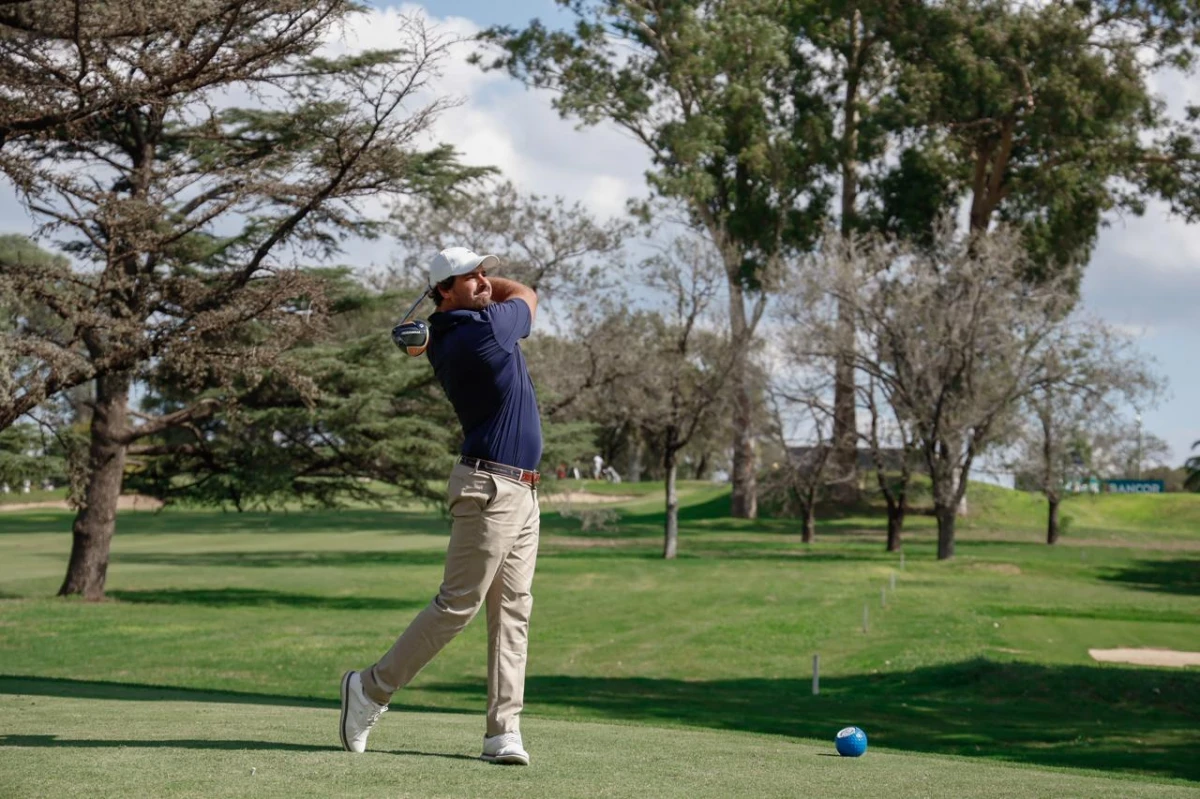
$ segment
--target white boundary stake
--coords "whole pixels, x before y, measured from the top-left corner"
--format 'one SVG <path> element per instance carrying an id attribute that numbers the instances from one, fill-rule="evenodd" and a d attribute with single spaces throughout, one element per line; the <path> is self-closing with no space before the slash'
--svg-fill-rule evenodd
<path id="1" fill-rule="evenodd" d="M 813 664 L 812 669 L 813 673 L 812 680 L 812 694 L 815 696 L 819 695 L 819 653 L 815 653 L 813 656 Z"/>
<path id="2" fill-rule="evenodd" d="M 896 585 L 896 575 L 894 571 L 890 575 L 890 588 L 894 593 Z"/>

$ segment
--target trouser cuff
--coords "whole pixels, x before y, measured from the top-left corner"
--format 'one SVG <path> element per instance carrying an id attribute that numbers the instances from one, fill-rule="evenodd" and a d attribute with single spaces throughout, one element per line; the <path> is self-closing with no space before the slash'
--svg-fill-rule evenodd
<path id="1" fill-rule="evenodd" d="M 381 687 L 374 675 L 374 666 L 359 673 L 361 680 L 364 694 L 373 701 L 382 705 L 386 705 L 390 703 L 392 694 Z"/>

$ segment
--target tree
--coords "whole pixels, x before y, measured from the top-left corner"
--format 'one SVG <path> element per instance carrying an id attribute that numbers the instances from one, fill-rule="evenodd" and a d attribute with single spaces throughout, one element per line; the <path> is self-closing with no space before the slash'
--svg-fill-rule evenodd
<path id="1" fill-rule="evenodd" d="M 889 40 L 908 77 L 899 81 L 900 99 L 912 124 L 908 148 L 901 154 L 882 209 L 885 224 L 899 232 L 930 231 L 939 218 L 966 196 L 969 232 L 983 235 L 997 222 L 1020 231 L 1032 276 L 1078 275 L 1089 255 L 1105 213 L 1117 209 L 1141 214 L 1148 195 L 1159 195 L 1190 220 L 1200 207 L 1193 181 L 1200 159 L 1192 123 L 1173 122 L 1151 86 L 1154 71 L 1165 66 L 1187 66 L 1192 58 L 1200 10 L 1195 4 L 1144 0 L 1114 4 L 1060 1 L 1017 5 L 1006 0 L 954 0 L 948 3 L 903 5 Z"/>
<path id="2" fill-rule="evenodd" d="M 1184 465 L 1188 473 L 1184 484 L 1186 488 L 1192 491 L 1200 492 L 1200 454 L 1189 458 Z M 1192 450 L 1200 449 L 1200 440 L 1192 444 Z"/>
<path id="3" fill-rule="evenodd" d="M 1170 457 L 1171 449 L 1167 442 L 1154 434 L 1143 431 L 1138 423 L 1123 416 L 1114 416 L 1088 428 L 1082 440 L 1087 447 L 1084 451 L 1084 463 L 1089 475 L 1102 479 L 1121 479 L 1140 478 L 1147 463 L 1153 468 L 1165 467 Z"/>
<path id="4" fill-rule="evenodd" d="M 895 15 L 894 4 L 889 0 L 846 0 L 831 4 L 795 4 L 796 21 L 793 26 L 798 36 L 830 57 L 823 76 L 828 84 L 823 95 L 836 120 L 830 160 L 836 164 L 836 179 L 840 183 L 838 221 L 841 234 L 847 236 L 879 224 L 879 216 L 869 211 L 880 204 L 876 197 L 881 184 L 873 173 L 886 172 L 885 161 L 896 135 L 904 126 L 905 114 L 898 114 L 894 101 L 897 81 L 909 74 L 892 64 L 893 49 L 889 42 Z M 846 357 L 838 362 L 834 389 L 831 470 L 836 475 L 835 492 L 843 502 L 855 500 L 858 488 L 858 444 L 855 376 L 852 361 Z M 840 321 L 852 339 L 852 315 L 845 309 Z"/>
<path id="5" fill-rule="evenodd" d="M 678 494 L 676 485 L 679 453 L 688 445 L 706 417 L 718 410 L 726 395 L 734 344 L 703 327 L 720 293 L 721 272 L 716 253 L 695 238 L 675 239 L 671 248 L 645 263 L 647 287 L 665 294 L 667 312 L 661 317 L 652 317 L 650 347 L 654 357 L 653 367 L 644 372 L 645 394 L 652 400 L 642 410 L 641 429 L 656 437 L 666 482 L 666 511 L 663 558 L 676 558 L 678 547 Z"/>
<path id="6" fill-rule="evenodd" d="M 1073 477 L 1078 480 L 1086 475 L 1096 456 L 1089 444 L 1089 431 L 1102 429 L 1117 418 L 1122 405 L 1146 405 L 1161 389 L 1160 381 L 1152 372 L 1145 358 L 1135 351 L 1129 338 L 1103 323 L 1070 320 L 1049 339 L 1042 354 L 1044 374 L 1024 399 L 1031 419 L 1025 439 L 1027 467 L 1037 475 L 1036 484 L 1048 501 L 1047 544 L 1056 544 L 1060 533 L 1059 511 L 1064 492 Z"/>
<path id="7" fill-rule="evenodd" d="M 284 373 L 299 375 L 315 389 L 308 398 L 282 377 L 270 372 L 252 388 L 245 386 L 236 405 L 130 446 L 128 488 L 169 501 L 243 509 L 295 500 L 330 507 L 348 501 L 380 501 L 395 493 L 434 500 L 442 498 L 442 491 L 430 487 L 428 478 L 449 466 L 456 428 L 454 413 L 425 361 L 407 356 L 393 344 L 387 332 L 395 321 L 395 309 L 420 290 L 411 285 L 392 293 L 371 291 L 340 268 L 321 273 L 330 305 L 329 317 L 319 337 L 296 342 L 280 359 Z M 142 402 L 142 411 L 158 415 L 177 411 L 195 399 L 196 393 L 172 374 L 160 369 Z M 208 385 L 200 394 L 220 392 L 221 385 Z"/>
<path id="8" fill-rule="evenodd" d="M 771 404 L 774 427 L 782 454 L 782 464 L 773 464 L 767 479 L 768 486 L 781 495 L 782 512 L 789 514 L 798 511 L 803 521 L 801 539 L 803 543 L 812 543 L 815 539 L 815 509 L 823 488 L 827 485 L 828 465 L 834 448 L 826 435 L 828 412 L 816 396 L 809 393 L 803 400 L 775 389 L 771 394 Z M 806 417 L 800 422 L 808 426 L 812 446 L 798 447 L 792 443 L 795 439 L 787 434 L 789 426 L 785 418 L 785 403 L 793 409 L 800 404 Z"/>
<path id="9" fill-rule="evenodd" d="M 487 68 L 504 68 L 528 85 L 555 91 L 554 108 L 588 126 L 608 121 L 631 133 L 650 153 L 654 165 L 647 177 L 653 194 L 682 204 L 691 223 L 705 231 L 720 257 L 728 290 L 729 328 L 736 356 L 731 367 L 733 439 L 733 516 L 754 517 L 757 511 L 753 413 L 754 401 L 748 379 L 749 353 L 770 290 L 790 256 L 808 250 L 819 233 L 831 192 L 823 177 L 828 168 L 831 119 L 815 79 L 816 59 L 792 31 L 792 5 L 767 0 L 651 2 L 647 0 L 556 0 L 578 17 L 574 31 L 549 31 L 536 19 L 524 30 L 492 28 L 481 36 L 504 50 Z"/>
<path id="10" fill-rule="evenodd" d="M 0 147 L 10 139 L 43 135 L 53 131 L 64 139 L 90 122 L 98 114 L 109 113 L 123 105 L 137 105 L 154 100 L 162 88 L 146 75 L 120 81 L 94 80 L 96 73 L 90 66 L 103 61 L 112 43 L 124 38 L 161 34 L 188 21 L 177 5 L 162 3 L 134 5 L 113 4 L 85 15 L 63 4 L 22 0 L 0 1 L 0 28 L 6 35 L 46 43 L 47 47 L 5 47 L 5 57 L 0 60 L 0 85 L 25 88 L 21 91 L 6 92 L 0 100 Z"/>
<path id="11" fill-rule="evenodd" d="M 903 404 L 896 401 L 899 397 L 878 388 L 879 382 L 869 376 L 866 384 L 858 388 L 869 422 L 868 429 L 863 435 L 875 469 L 876 480 L 886 505 L 887 516 L 886 551 L 897 552 L 902 548 L 901 537 L 908 510 L 913 464 L 920 457 L 919 442 L 912 420 L 906 417 Z M 880 394 L 885 398 L 886 411 L 880 404 Z M 871 355 L 872 360 L 879 360 L 881 354 L 876 352 Z M 889 442 L 900 445 L 888 448 L 884 445 Z"/>
<path id="12" fill-rule="evenodd" d="M 63 474 L 63 466 L 61 459 L 51 455 L 46 442 L 35 425 L 28 423 L 14 425 L 0 432 L 0 484 L 16 486 L 28 481 L 37 484 L 55 475 Z"/>
<path id="13" fill-rule="evenodd" d="M 821 253 L 800 278 L 808 282 L 800 294 L 808 300 L 793 317 L 794 339 L 812 356 L 833 357 L 850 350 L 857 368 L 889 395 L 898 415 L 910 424 L 931 478 L 938 533 L 938 559 L 953 557 L 956 513 L 966 491 L 972 465 L 984 451 L 1009 437 L 1017 406 L 1043 376 L 1042 350 L 1070 302 L 1071 294 L 1061 281 L 1030 284 L 1023 279 L 1028 264 L 1016 233 L 1001 229 L 982 239 L 955 235 L 949 224 L 943 224 L 928 248 L 869 236 L 857 239 L 828 236 Z M 835 316 L 818 310 L 851 302 L 858 337 L 868 342 L 861 347 L 845 341 Z"/>
<path id="14" fill-rule="evenodd" d="M 0 167 L 72 262 L 70 266 L 18 260 L 2 263 L 0 296 L 15 296 L 23 307 L 42 306 L 59 321 L 54 330 L 37 330 L 23 323 L 0 334 L 0 360 L 21 365 L 0 401 L 0 429 L 62 390 L 94 380 L 87 489 L 73 528 L 72 556 L 60 593 L 102 597 L 116 508 L 129 447 L 169 429 L 204 419 L 258 385 L 269 373 L 311 399 L 312 383 L 287 369 L 281 354 L 321 325 L 326 306 L 322 283 L 299 268 L 301 259 L 328 257 L 348 235 L 376 235 L 384 223 L 361 212 L 363 201 L 383 196 L 446 193 L 487 171 L 462 167 L 446 145 L 420 150 L 416 144 L 447 100 L 411 106 L 433 75 L 447 42 L 430 36 L 416 18 L 404 20 L 394 50 L 329 58 L 319 52 L 330 31 L 361 9 L 344 0 L 297 4 L 281 0 L 234 0 L 220 5 L 153 2 L 138 6 L 148 23 L 129 36 L 109 37 L 132 13 L 119 4 L 30 4 L 29 14 L 61 23 L 70 43 L 33 29 L 12 29 L 0 40 L 1 62 L 57 66 L 29 71 L 17 89 L 54 107 L 87 105 L 95 85 L 119 101 L 63 127 L 28 131 L 12 125 L 0 153 Z M 222 388 L 172 412 L 135 420 L 129 413 L 130 388 L 164 370 L 172 372 L 175 385 Z M 251 109 L 219 105 L 239 92 L 252 94 L 261 104 Z"/>
<path id="15" fill-rule="evenodd" d="M 630 302 L 623 289 L 605 289 L 566 296 L 557 332 L 540 332 L 531 337 L 524 351 L 536 386 L 547 439 L 545 458 L 551 468 L 561 461 L 570 464 L 586 460 L 599 447 L 608 463 L 614 461 L 614 453 L 605 444 L 619 441 L 637 446 L 640 442 L 638 424 L 641 414 L 638 378 L 645 371 L 644 348 L 649 331 L 643 317 L 628 312 Z"/>
<path id="16" fill-rule="evenodd" d="M 886 362 L 885 338 L 858 331 L 855 301 L 801 276 L 789 282 L 781 292 L 777 309 L 780 397 L 817 424 L 820 414 L 835 420 L 838 413 L 836 386 L 842 382 L 842 362 L 849 361 L 855 373 L 861 370 L 854 353 L 860 353 L 863 361 L 873 363 Z M 877 380 L 871 370 L 862 370 L 861 379 L 853 375 L 850 382 L 856 386 L 857 403 L 869 424 L 855 436 L 856 459 L 859 440 L 864 444 L 874 467 L 875 478 L 887 508 L 887 551 L 899 551 L 904 520 L 907 513 L 912 470 L 920 455 L 914 426 L 890 384 Z M 831 485 L 834 494 L 844 497 L 849 492 L 837 490 L 845 480 L 858 480 L 857 474 L 838 467 L 822 472 L 822 481 Z M 837 255 L 853 257 L 861 234 L 837 231 L 842 240 L 836 247 Z M 830 353 L 837 355 L 832 372 L 813 354 Z M 847 297 L 858 298 L 860 289 L 845 292 Z M 832 279 L 837 275 L 826 272 L 822 276 Z"/>

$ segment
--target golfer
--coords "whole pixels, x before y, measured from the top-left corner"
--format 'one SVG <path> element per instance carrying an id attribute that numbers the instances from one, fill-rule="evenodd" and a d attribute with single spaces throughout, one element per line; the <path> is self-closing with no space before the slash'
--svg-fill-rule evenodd
<path id="1" fill-rule="evenodd" d="M 488 706 L 482 759 L 494 763 L 529 765 L 529 756 L 523 745 L 518 721 L 523 705 L 531 593 L 540 529 L 538 490 L 542 435 L 534 388 L 518 340 L 529 336 L 537 307 L 536 292 L 514 281 L 487 276 L 487 269 L 499 263 L 494 255 L 479 256 L 464 247 L 454 247 L 439 252 L 429 267 L 429 285 L 438 310 L 428 319 L 432 333 L 427 355 L 461 423 L 465 438 L 460 457 L 450 476 L 447 495 L 452 523 L 443 580 L 437 595 L 374 666 L 344 674 L 341 687 L 341 738 L 345 750 L 364 753 L 369 733 L 396 691 L 407 685 L 470 621 L 486 602 L 488 633 Z"/>

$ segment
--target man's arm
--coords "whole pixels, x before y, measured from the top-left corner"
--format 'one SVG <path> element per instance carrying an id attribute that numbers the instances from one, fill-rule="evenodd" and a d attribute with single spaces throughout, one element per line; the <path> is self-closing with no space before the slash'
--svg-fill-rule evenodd
<path id="1" fill-rule="evenodd" d="M 492 291 L 492 301 L 497 302 L 503 302 L 510 299 L 522 299 L 529 308 L 531 325 L 535 318 L 537 307 L 537 295 L 534 290 L 513 280 L 488 276 Z"/>

